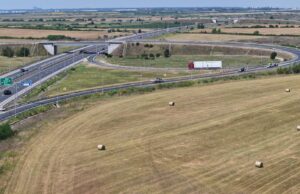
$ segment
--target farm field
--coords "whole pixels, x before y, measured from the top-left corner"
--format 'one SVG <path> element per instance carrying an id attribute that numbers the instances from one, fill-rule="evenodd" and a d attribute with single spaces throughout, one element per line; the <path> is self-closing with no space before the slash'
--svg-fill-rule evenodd
<path id="1" fill-rule="evenodd" d="M 272 62 L 270 58 L 266 56 L 260 57 L 261 56 L 233 55 L 177 55 L 173 55 L 169 58 L 161 57 L 157 58 L 154 60 L 147 60 L 131 56 L 121 58 L 117 57 L 109 58 L 104 59 L 111 64 L 115 64 L 127 66 L 132 66 L 155 67 L 161 67 L 165 68 L 172 67 L 176 67 L 187 68 L 188 62 L 193 61 L 223 61 L 223 68 L 236 68 L 246 66 L 257 66 L 266 65 Z M 99 58 L 100 60 L 103 58 Z"/>
<path id="2" fill-rule="evenodd" d="M 82 40 L 95 40 L 100 38 L 98 37 L 104 37 L 102 36 L 107 35 L 110 37 L 121 35 L 129 34 L 131 33 L 116 32 L 108 33 L 105 31 L 68 31 L 48 30 L 44 30 L 24 29 L 18 29 L 4 28 L 0 28 L 0 36 L 7 36 L 19 38 L 30 38 L 28 37 L 35 38 L 45 38 L 49 35 L 63 35 L 74 38 Z"/>
<path id="3" fill-rule="evenodd" d="M 256 39 L 263 38 L 263 36 L 242 35 L 238 36 L 236 35 L 218 34 L 192 34 L 185 33 L 181 34 L 177 34 L 167 35 L 157 38 L 160 39 L 172 41 L 207 41 L 211 42 L 226 41 L 232 41 L 247 40 L 251 40 Z"/>
<path id="4" fill-rule="evenodd" d="M 26 145 L 6 190 L 6 194 L 57 193 L 72 193 L 76 194 L 93 193 L 247 193 L 298 193 L 300 189 L 300 151 L 300 133 L 296 131 L 296 127 L 299 123 L 300 93 L 300 76 L 287 76 L 246 81 L 237 81 L 186 88 L 165 90 L 148 94 L 115 98 L 99 103 L 68 118 L 56 120 L 42 128 L 40 133 Z M 259 169 L 254 166 L 256 160 L 264 161 L 264 168 Z M 103 144 L 107 147 L 106 151 L 97 151 L 97 144 Z M 168 101 L 176 101 L 176 107 L 168 107 Z M 285 88 L 292 88 L 292 93 L 286 93 Z"/>
<path id="5" fill-rule="evenodd" d="M 63 93 L 81 90 L 98 87 L 130 82 L 144 81 L 153 79 L 156 77 L 162 77 L 166 78 L 170 77 L 179 76 L 190 75 L 185 72 L 137 72 L 132 71 L 116 70 L 102 69 L 94 65 L 82 64 L 76 67 L 75 71 L 70 71 L 67 76 L 53 85 L 49 87 L 43 95 L 47 96 L 51 96 Z"/>
<path id="6" fill-rule="evenodd" d="M 221 28 L 221 31 L 227 33 L 247 33 L 251 34 L 255 32 L 255 31 L 259 31 L 260 34 L 265 35 L 270 35 L 268 34 L 277 35 L 300 35 L 300 28 Z"/>

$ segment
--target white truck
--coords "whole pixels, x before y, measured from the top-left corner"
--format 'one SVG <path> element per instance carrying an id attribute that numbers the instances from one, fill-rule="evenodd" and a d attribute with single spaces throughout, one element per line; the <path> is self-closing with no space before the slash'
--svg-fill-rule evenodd
<path id="1" fill-rule="evenodd" d="M 191 70 L 196 69 L 221 69 L 222 67 L 222 61 L 193 61 L 188 64 L 188 68 Z"/>

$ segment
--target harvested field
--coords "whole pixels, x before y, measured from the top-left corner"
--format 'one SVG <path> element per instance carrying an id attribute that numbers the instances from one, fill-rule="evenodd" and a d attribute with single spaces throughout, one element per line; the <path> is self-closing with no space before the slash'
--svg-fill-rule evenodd
<path id="1" fill-rule="evenodd" d="M 265 35 L 271 35 L 269 34 L 276 35 L 300 35 L 300 28 L 221 28 L 222 32 L 229 33 L 246 33 L 251 34 L 255 32 L 255 31 L 259 31 L 260 34 Z"/>
<path id="2" fill-rule="evenodd" d="M 161 91 L 149 94 L 116 98 L 101 103 L 68 118 L 57 120 L 43 128 L 41 132 L 26 146 L 5 192 L 9 194 L 56 193 L 71 193 L 75 194 L 96 193 L 270 193 L 300 193 L 300 151 L 300 134 L 294 129 L 299 124 L 300 110 L 300 76 L 288 76 L 248 81 L 240 81 L 197 87 Z M 259 169 L 254 166 L 256 160 L 264 161 L 264 168 Z M 98 152 L 97 144 L 103 144 L 107 146 L 107 151 Z M 176 106 L 171 108 L 167 105 L 169 101 L 176 101 Z M 284 88 L 293 88 L 293 93 L 285 93 Z"/>
<path id="3" fill-rule="evenodd" d="M 262 38 L 262 36 L 254 36 L 250 35 L 248 36 L 244 35 L 240 36 L 235 35 L 217 34 L 191 34 L 186 33 L 182 34 L 179 34 L 167 35 L 159 38 L 162 39 L 173 41 L 207 41 L 211 42 L 226 41 L 232 41 L 247 40 L 251 40 L 255 39 Z"/>
<path id="4" fill-rule="evenodd" d="M 63 35 L 74 38 L 82 40 L 95 40 L 100 38 L 98 37 L 104 37 L 102 36 L 107 35 L 110 37 L 121 35 L 129 34 L 131 33 L 116 32 L 112 33 L 108 33 L 105 31 L 67 31 L 47 30 L 43 30 L 23 29 L 18 29 L 0 28 L 0 36 L 7 36 L 21 38 L 26 38 L 30 37 L 35 38 L 44 38 L 48 36 L 49 35 Z"/>

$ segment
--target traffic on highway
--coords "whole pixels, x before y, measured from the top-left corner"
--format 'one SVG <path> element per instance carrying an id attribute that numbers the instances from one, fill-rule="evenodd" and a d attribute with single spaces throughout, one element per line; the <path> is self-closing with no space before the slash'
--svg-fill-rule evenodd
<path id="1" fill-rule="evenodd" d="M 215 78 L 229 76 L 234 76 L 243 74 L 263 71 L 267 71 L 271 67 L 259 67 L 236 69 L 231 69 L 220 73 L 212 74 L 206 74 L 194 76 L 179 77 L 165 80 L 158 78 L 154 81 L 148 81 L 125 84 L 121 84 L 117 86 L 82 91 L 39 100 L 24 104 L 17 105 L 6 108 L 7 105 L 14 101 L 20 96 L 25 94 L 33 88 L 61 72 L 79 63 L 84 59 L 90 59 L 88 60 L 99 65 L 99 63 L 94 60 L 98 54 L 106 53 L 108 49 L 108 44 L 101 45 L 91 45 L 47 59 L 37 63 L 9 73 L 0 77 L 8 77 L 12 78 L 14 83 L 10 86 L 0 88 L 1 93 L 0 98 L 0 110 L 2 110 L 2 114 L 0 114 L 0 120 L 4 120 L 12 116 L 30 109 L 40 106 L 55 103 L 59 101 L 80 96 L 132 87 L 147 87 L 163 83 L 171 83 L 206 78 Z M 263 49 L 274 49 L 291 54 L 293 57 L 291 60 L 280 63 L 276 67 L 291 65 L 300 61 L 300 52 L 298 49 L 279 46 L 242 43 L 230 43 L 216 42 L 212 43 L 208 42 L 203 43 L 191 42 L 173 42 L 168 41 L 167 43 L 180 44 L 203 44 L 222 45 L 240 47 L 249 47 Z M 142 41 L 147 42 L 146 38 L 149 38 L 175 32 L 179 30 L 185 30 L 189 28 L 188 26 L 184 27 L 180 27 L 172 28 L 145 33 L 132 35 L 127 37 L 122 37 L 107 41 L 111 43 L 118 42 L 131 42 Z M 116 68 L 120 68 L 118 65 Z"/>

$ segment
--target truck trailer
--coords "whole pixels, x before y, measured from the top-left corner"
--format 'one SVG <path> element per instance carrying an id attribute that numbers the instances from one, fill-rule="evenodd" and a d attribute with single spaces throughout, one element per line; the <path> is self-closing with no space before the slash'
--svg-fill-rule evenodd
<path id="1" fill-rule="evenodd" d="M 188 67 L 190 70 L 197 69 L 221 69 L 222 67 L 222 61 L 192 61 L 194 62 L 190 62 L 188 63 Z"/>

